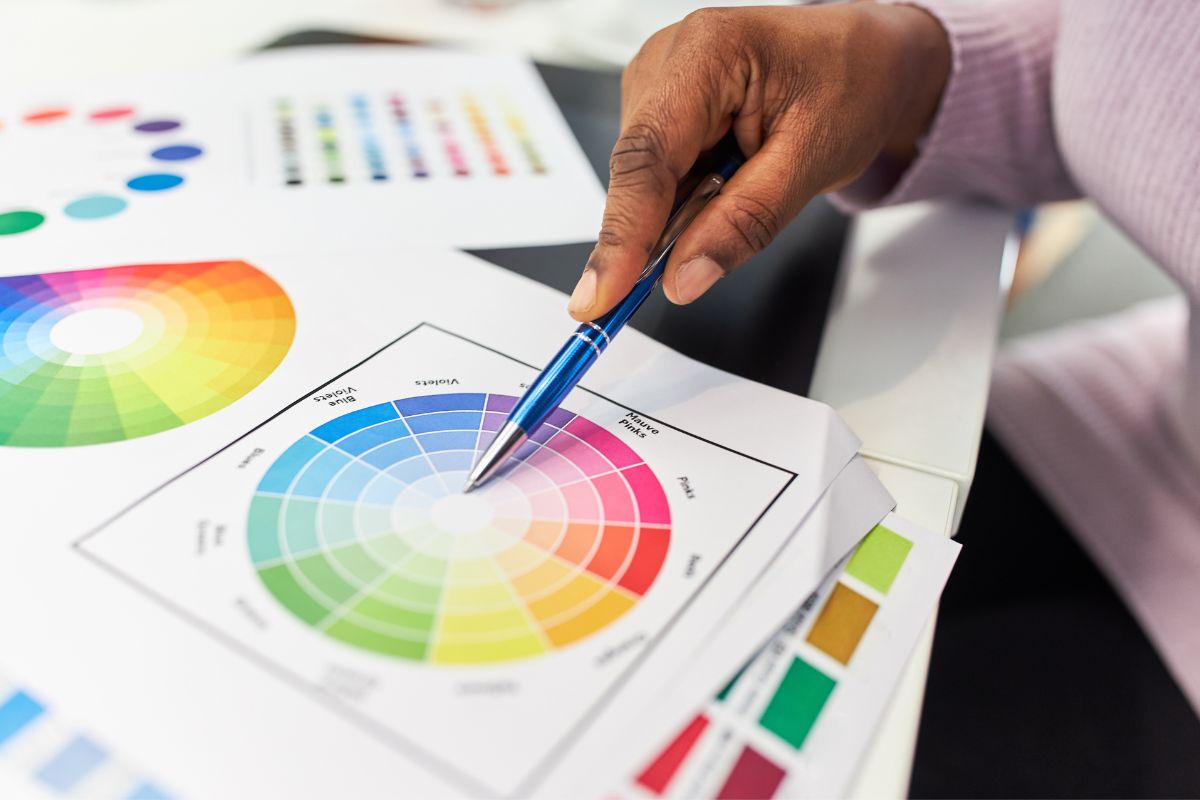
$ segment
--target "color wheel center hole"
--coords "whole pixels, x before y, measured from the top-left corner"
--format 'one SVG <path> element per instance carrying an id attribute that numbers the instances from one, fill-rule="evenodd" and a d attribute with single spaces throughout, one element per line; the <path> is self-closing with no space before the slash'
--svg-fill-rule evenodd
<path id="1" fill-rule="evenodd" d="M 429 511 L 431 519 L 436 526 L 445 531 L 455 533 L 471 533 L 484 529 L 492 522 L 494 514 L 491 504 L 481 497 L 463 494 L 452 494 L 440 498 L 434 502 Z"/>
<path id="2" fill-rule="evenodd" d="M 49 333 L 52 345 L 65 352 L 83 355 L 91 355 L 112 352 L 132 344 L 143 332 L 143 321 L 136 313 L 123 309 L 98 308 L 80 311 L 70 314 L 55 324 Z"/>

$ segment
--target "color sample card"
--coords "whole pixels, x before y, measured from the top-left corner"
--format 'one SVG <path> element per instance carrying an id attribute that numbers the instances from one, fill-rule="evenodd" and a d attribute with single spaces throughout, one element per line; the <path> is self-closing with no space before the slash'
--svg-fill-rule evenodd
<path id="1" fill-rule="evenodd" d="M 396 48 L 320 48 L 318 52 L 265 52 L 246 64 L 243 94 L 249 113 L 251 176 L 254 193 L 273 210 L 264 223 L 281 236 L 298 224 L 321 230 L 348 244 L 403 232 L 409 241 L 434 237 L 452 245 L 478 247 L 590 240 L 595 238 L 603 204 L 602 188 L 533 67 L 509 57 L 400 46 Z"/>
<path id="2" fill-rule="evenodd" d="M 521 111 L 499 90 L 483 95 L 470 91 L 439 96 L 416 88 L 349 93 L 330 97 L 280 97 L 271 102 L 276 139 L 274 180 L 297 191 L 303 187 L 412 181 L 424 184 L 448 181 L 466 187 L 482 179 L 548 175 L 552 169 Z"/>
<path id="3" fill-rule="evenodd" d="M 871 531 L 837 571 L 798 609 L 781 632 L 753 659 L 642 768 L 623 792 L 628 796 L 741 798 L 826 797 L 844 794 L 858 762 L 869 743 L 914 644 L 931 613 L 959 550 L 955 543 L 912 525 L 893 514 Z"/>
<path id="4" fill-rule="evenodd" d="M 0 794 L 9 797 L 81 797 L 117 800 L 167 800 L 170 796 L 159 784 L 144 775 L 92 734 L 78 729 L 62 718 L 38 695 L 0 676 Z"/>
<path id="5" fill-rule="evenodd" d="M 30 86 L 0 105 L 0 273 L 10 264 L 41 272 L 50 253 L 75 264 L 122 258 L 133 241 L 154 258 L 195 247 L 226 254 L 293 247 L 297 233 L 332 247 L 398 247 L 419 244 L 477 248 L 589 241 L 596 237 L 603 206 L 602 186 L 532 64 L 512 56 L 401 46 L 308 48 L 267 53 L 200 74 L 165 74 L 99 84 Z"/>
<path id="6" fill-rule="evenodd" d="M 557 743 L 607 698 L 612 686 L 776 501 L 795 476 L 792 472 L 704 440 L 586 391 L 575 391 L 496 478 L 468 495 L 460 492 L 472 463 L 498 429 L 531 371 L 524 364 L 451 332 L 423 325 L 314 392 L 82 542 L 82 550 L 151 594 L 195 617 L 219 639 L 337 700 L 340 714 L 376 730 L 471 792 L 515 792 L 551 760 Z M 194 536 L 198 524 L 223 533 L 198 556 Z"/>
<path id="7" fill-rule="evenodd" d="M 206 416 L 237 400 L 264 380 L 281 362 L 293 341 L 295 322 L 290 299 L 269 276 L 244 261 L 138 265 L 0 278 L 0 447 L 62 447 L 112 442 L 158 433 Z"/>
<path id="8" fill-rule="evenodd" d="M 827 407 L 699 365 L 629 329 L 507 473 L 480 492 L 460 493 L 467 465 L 550 353 L 575 327 L 564 315 L 562 295 L 459 252 L 410 246 L 401 250 L 254 252 L 224 262 L 208 251 L 184 251 L 176 265 L 252 265 L 219 284 L 233 299 L 267 275 L 277 288 L 248 303 L 281 324 L 280 295 L 290 303 L 294 339 L 277 367 L 246 393 L 210 414 L 156 433 L 81 446 L 0 446 L 0 474 L 8 487 L 3 543 L 20 555 L 0 560 L 0 606 L 19 607 L 37 597 L 37 614 L 4 616 L 5 658 L 104 725 L 105 736 L 155 765 L 183 795 L 365 796 L 381 785 L 402 785 L 415 796 L 540 792 L 589 735 L 636 717 L 643 703 L 632 687 L 660 684 L 681 670 L 713 624 L 785 545 L 800 536 L 812 554 L 791 576 L 814 586 L 850 543 L 794 527 L 854 463 L 857 441 Z M 74 347 L 147 328 L 160 312 L 120 295 L 138 320 L 66 316 L 50 339 Z M 891 502 L 876 482 L 859 488 L 849 515 L 858 536 Z M 190 384 L 190 394 L 133 393 L 135 405 L 202 398 L 205 384 Z M 157 291 L 173 292 L 187 266 L 145 273 Z M 177 297 L 188 318 L 202 319 L 206 303 L 186 291 Z M 206 358 L 178 378 L 185 383 L 214 365 Z M 858 516 L 873 485 L 879 494 L 870 518 Z M 252 357 L 277 328 L 235 352 Z M 80 543 L 81 534 L 105 519 L 114 521 Z M 521 308 L 522 326 L 510 325 L 512 308 Z M 179 345 L 193 358 L 194 336 Z"/>
<path id="9" fill-rule="evenodd" d="M 204 168 L 207 144 L 196 136 L 186 118 L 176 113 L 161 114 L 154 106 L 144 107 L 97 98 L 86 102 L 16 107 L 0 125 L 0 171 L 6 178 L 0 188 L 0 241 L 46 227 L 67 236 L 119 215 L 136 215 L 183 191 L 193 173 Z"/>

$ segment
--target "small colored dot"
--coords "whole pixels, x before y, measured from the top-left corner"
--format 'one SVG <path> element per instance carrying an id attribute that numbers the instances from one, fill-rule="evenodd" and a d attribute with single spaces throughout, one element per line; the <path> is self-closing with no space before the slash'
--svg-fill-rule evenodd
<path id="1" fill-rule="evenodd" d="M 155 133 L 173 130 L 182 126 L 179 121 L 167 119 L 160 119 L 143 122 L 134 126 L 135 131 Z"/>
<path id="2" fill-rule="evenodd" d="M 33 229 L 39 226 L 45 219 L 44 215 L 34 211 L 26 210 L 18 210 L 0 214 L 0 236 L 19 234 Z"/>
<path id="3" fill-rule="evenodd" d="M 65 118 L 69 113 L 69 109 L 65 108 L 48 108 L 30 112 L 24 116 L 25 123 L 41 124 L 56 121 Z"/>
<path id="4" fill-rule="evenodd" d="M 110 195 L 97 194 L 83 197 L 71 202 L 64 207 L 64 213 L 71 217 L 78 219 L 97 219 L 114 215 L 127 208 L 127 202 L 122 198 Z"/>
<path id="5" fill-rule="evenodd" d="M 170 189 L 181 184 L 184 180 L 183 176 L 167 173 L 149 173 L 132 178 L 126 184 L 128 188 L 138 191 L 150 192 Z"/>
<path id="6" fill-rule="evenodd" d="M 108 121 L 122 118 L 130 116 L 134 113 L 134 108 L 127 106 L 115 106 L 95 110 L 89 114 L 89 119 L 100 122 Z"/>
<path id="7" fill-rule="evenodd" d="M 156 159 L 166 161 L 180 161 L 194 158 L 202 154 L 203 150 L 199 147 L 188 145 L 173 145 L 159 148 L 151 152 L 151 156 Z"/>

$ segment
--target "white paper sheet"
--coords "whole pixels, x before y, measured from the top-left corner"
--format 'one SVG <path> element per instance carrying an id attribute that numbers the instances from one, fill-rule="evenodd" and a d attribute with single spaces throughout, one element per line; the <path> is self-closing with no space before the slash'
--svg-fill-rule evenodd
<path id="1" fill-rule="evenodd" d="M 696 600 L 686 625 L 677 626 L 664 637 L 661 650 L 671 653 L 676 668 L 632 677 L 623 694 L 626 712 L 611 714 L 604 725 L 595 725 L 581 746 L 557 769 L 546 796 L 591 793 L 607 787 L 588 778 L 589 774 L 628 774 L 664 738 L 674 734 L 679 720 L 687 719 L 744 660 L 780 629 L 796 602 L 819 586 L 830 571 L 895 504 L 863 459 L 855 456 L 806 515 L 782 549 L 767 559 L 761 573 L 736 585 L 716 579 L 713 592 Z"/>
<path id="2" fill-rule="evenodd" d="M 616 794 L 629 797 L 834 797 L 844 794 L 884 712 L 918 636 L 929 619 L 959 551 L 958 544 L 890 514 L 850 558 L 845 559 L 756 656 L 718 682 L 712 681 L 713 666 L 728 667 L 749 638 L 741 634 L 745 626 L 752 627 L 765 607 L 752 601 L 741 604 L 694 662 L 702 666 L 674 680 L 675 691 L 647 710 L 646 718 L 653 726 L 673 716 L 674 730 L 645 752 Z M 711 698 L 680 715 L 679 699 L 698 696 Z M 653 737 L 637 735 L 635 747 Z"/>
<path id="3" fill-rule="evenodd" d="M 194 422 L 140 438 L 82 447 L 0 448 L 0 473 L 14 491 L 3 537 L 10 556 L 0 562 L 0 601 L 13 608 L 36 598 L 37 614 L 5 615 L 0 632 L 21 674 L 36 674 L 83 719 L 101 719 L 116 737 L 184 793 L 309 796 L 417 794 L 533 792 L 588 730 L 629 713 L 622 699 L 628 676 L 650 680 L 700 643 L 684 638 L 679 649 L 658 647 L 663 634 L 676 628 L 700 637 L 708 626 L 696 609 L 727 607 L 783 546 L 801 520 L 854 454 L 857 443 L 829 408 L 698 365 L 631 331 L 626 331 L 563 406 L 590 419 L 646 461 L 672 511 L 671 545 L 657 577 L 627 612 L 588 635 L 541 655 L 501 664 L 443 667 L 368 651 L 307 626 L 266 588 L 246 550 L 249 503 L 271 460 L 318 425 L 357 409 L 415 395 L 455 393 L 517 393 L 571 329 L 560 294 L 461 254 L 411 248 L 401 253 L 353 252 L 243 253 L 241 257 L 285 291 L 295 315 L 295 337 L 278 367 L 242 397 Z M 69 551 L 76 533 L 180 472 L 184 474 Z M 829 565 L 838 555 L 813 542 Z M 216 254 L 193 249 L 198 262 Z"/>
<path id="4" fill-rule="evenodd" d="M 585 241 L 595 237 L 603 205 L 603 189 L 533 66 L 515 57 L 406 46 L 368 48 L 324 47 L 264 54 L 220 70 L 99 84 L 78 83 L 25 89 L 0 101 L 0 259 L 6 274 L 45 264 L 46 255 L 78 265 L 109 256 L 111 248 L 131 242 L 174 247 L 205 246 L 244 252 L 246 247 L 290 247 L 299 237 L 316 236 L 336 247 L 402 246 L 414 243 L 493 247 Z"/>

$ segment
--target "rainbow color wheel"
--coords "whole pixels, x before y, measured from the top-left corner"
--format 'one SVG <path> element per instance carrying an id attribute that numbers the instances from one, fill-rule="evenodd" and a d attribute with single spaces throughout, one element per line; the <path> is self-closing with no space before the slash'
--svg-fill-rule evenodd
<path id="1" fill-rule="evenodd" d="M 296 329 L 292 305 L 280 286 L 260 270 L 242 261 L 141 265 L 0 278 L 0 446 L 59 447 L 119 441 L 161 432 L 202 418 L 236 401 L 270 375 L 289 349 Z"/>
<path id="2" fill-rule="evenodd" d="M 660 482 L 640 457 L 614 434 L 562 408 L 519 451 L 512 466 L 467 496 L 460 492 L 473 461 L 501 424 L 517 398 L 493 394 L 445 394 L 406 398 L 353 411 L 311 431 L 279 456 L 262 478 L 248 513 L 248 543 L 251 560 L 267 590 L 297 618 L 335 639 L 375 653 L 444 665 L 485 664 L 529 657 L 569 645 L 599 631 L 630 610 L 651 587 L 666 557 L 670 538 L 670 511 Z"/>

